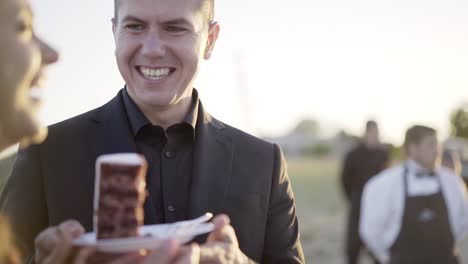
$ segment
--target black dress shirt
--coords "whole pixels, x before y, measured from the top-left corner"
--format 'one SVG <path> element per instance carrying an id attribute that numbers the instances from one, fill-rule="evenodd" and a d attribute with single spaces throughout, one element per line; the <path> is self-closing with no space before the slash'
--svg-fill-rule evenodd
<path id="1" fill-rule="evenodd" d="M 125 108 L 138 151 L 145 156 L 148 162 L 147 185 L 148 196 L 146 202 L 155 208 L 156 214 L 155 218 L 158 223 L 170 223 L 188 219 L 188 206 L 192 176 L 193 160 L 193 151 L 195 136 L 195 129 L 197 118 L 199 101 L 197 92 L 194 90 L 192 97 L 192 105 L 187 115 L 182 123 L 175 124 L 164 130 L 161 126 L 153 125 L 137 106 L 124 88 L 123 99 Z M 156 224 L 154 223 L 149 223 L 145 220 L 145 224 Z"/>

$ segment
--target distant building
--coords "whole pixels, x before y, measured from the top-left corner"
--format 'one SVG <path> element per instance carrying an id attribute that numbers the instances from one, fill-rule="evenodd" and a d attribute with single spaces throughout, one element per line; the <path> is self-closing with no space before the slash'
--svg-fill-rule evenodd
<path id="1" fill-rule="evenodd" d="M 349 136 L 343 133 L 338 133 L 334 136 L 329 138 L 322 138 L 312 134 L 293 131 L 283 136 L 277 137 L 263 138 L 268 141 L 279 144 L 286 155 L 290 157 L 301 157 L 311 149 L 316 148 L 327 148 L 328 156 L 335 158 L 340 158 L 354 146 L 357 142 L 357 137 Z"/>

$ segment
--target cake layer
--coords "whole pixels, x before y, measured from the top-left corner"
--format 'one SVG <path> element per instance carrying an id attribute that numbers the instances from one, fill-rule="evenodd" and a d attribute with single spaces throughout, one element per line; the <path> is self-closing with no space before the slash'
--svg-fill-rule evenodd
<path id="1" fill-rule="evenodd" d="M 121 238 L 138 236 L 138 227 L 142 225 L 144 220 L 143 205 L 147 194 L 145 187 L 147 164 L 143 156 L 138 154 L 127 153 L 121 154 L 106 155 L 99 157 L 96 164 L 97 170 L 96 181 L 95 210 L 95 229 L 98 239 Z"/>

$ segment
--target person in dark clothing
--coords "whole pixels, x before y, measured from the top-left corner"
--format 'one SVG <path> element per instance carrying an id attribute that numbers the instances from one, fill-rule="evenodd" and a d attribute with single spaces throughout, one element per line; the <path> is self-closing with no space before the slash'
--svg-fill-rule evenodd
<path id="1" fill-rule="evenodd" d="M 0 30 L 1 34 L 0 41 L 0 153 L 9 147 L 21 141 L 24 144 L 41 142 L 47 134 L 47 129 L 41 124 L 38 112 L 41 101 L 41 85 L 45 80 L 45 73 L 49 65 L 54 64 L 58 59 L 58 53 L 40 38 L 36 34 L 32 25 L 33 13 L 28 0 L 6 0 L 0 2 Z M 14 232 L 10 229 L 11 223 L 6 215 L 0 213 L 0 263 L 7 264 L 21 264 L 21 252 L 17 249 Z M 0 175 L 0 178 L 6 178 L 6 175 Z"/>
<path id="2" fill-rule="evenodd" d="M 379 137 L 379 130 L 376 121 L 367 121 L 365 132 L 361 142 L 347 154 L 345 158 L 341 176 L 341 183 L 349 208 L 346 245 L 347 264 L 353 264 L 358 263 L 359 256 L 362 246 L 362 242 L 359 237 L 358 230 L 359 226 L 360 204 L 363 189 L 368 180 L 373 176 L 379 173 L 389 165 L 389 153 L 385 146 L 381 144 Z"/>

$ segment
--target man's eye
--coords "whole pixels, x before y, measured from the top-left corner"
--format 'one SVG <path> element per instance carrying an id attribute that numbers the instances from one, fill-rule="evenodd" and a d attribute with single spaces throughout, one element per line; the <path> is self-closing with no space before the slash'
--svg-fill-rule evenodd
<path id="1" fill-rule="evenodd" d="M 174 33 L 181 33 L 187 31 L 185 28 L 177 26 L 166 26 L 166 28 L 165 28 L 167 32 Z"/>
<path id="2" fill-rule="evenodd" d="M 126 25 L 125 28 L 133 31 L 140 31 L 144 29 L 144 26 L 140 24 L 128 24 L 130 25 Z"/>

